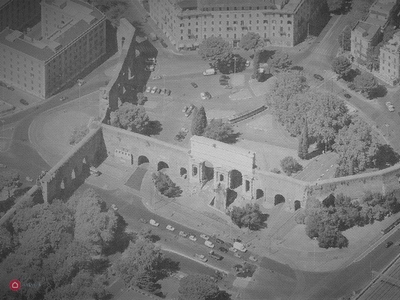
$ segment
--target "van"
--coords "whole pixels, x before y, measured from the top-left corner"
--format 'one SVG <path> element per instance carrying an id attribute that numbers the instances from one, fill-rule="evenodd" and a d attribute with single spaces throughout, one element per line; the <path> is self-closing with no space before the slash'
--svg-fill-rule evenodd
<path id="1" fill-rule="evenodd" d="M 203 72 L 204 77 L 205 76 L 214 75 L 216 74 L 216 70 L 212 68 L 213 69 L 208 69 Z"/>

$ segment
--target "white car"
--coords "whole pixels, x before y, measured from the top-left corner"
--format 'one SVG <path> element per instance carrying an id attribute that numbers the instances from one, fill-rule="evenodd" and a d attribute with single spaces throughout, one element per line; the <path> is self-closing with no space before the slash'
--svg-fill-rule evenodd
<path id="1" fill-rule="evenodd" d="M 189 235 L 183 231 L 180 231 L 179 234 L 179 236 L 185 237 L 185 238 Z"/>
<path id="2" fill-rule="evenodd" d="M 200 95 L 202 100 L 204 100 L 211 99 L 212 97 L 210 93 L 208 92 L 202 92 Z"/>
<path id="3" fill-rule="evenodd" d="M 203 262 L 207 262 L 209 260 L 203 255 L 195 254 L 195 256 L 194 254 L 195 258 Z"/>
<path id="4" fill-rule="evenodd" d="M 195 242 L 196 240 L 197 242 L 197 237 L 195 235 L 191 234 L 189 237 L 190 240 Z"/>
<path id="5" fill-rule="evenodd" d="M 158 88 L 155 86 L 151 89 L 150 93 L 151 91 L 152 94 L 156 93 L 156 92 Z"/>
<path id="6" fill-rule="evenodd" d="M 149 86 L 147 87 L 145 92 L 150 93 L 151 91 L 151 87 Z"/>
<path id="7" fill-rule="evenodd" d="M 158 227 L 160 224 L 153 219 L 150 219 L 149 222 L 149 224 L 153 226 Z"/>
<path id="8" fill-rule="evenodd" d="M 388 101 L 387 103 L 386 101 L 386 105 L 389 111 L 392 112 L 395 110 L 393 104 L 392 103 Z"/>
<path id="9" fill-rule="evenodd" d="M 158 75 L 156 75 L 152 77 L 152 80 L 158 80 L 162 78 L 162 76 Z"/>
<path id="10" fill-rule="evenodd" d="M 209 240 L 210 238 L 210 237 L 204 234 L 200 234 L 200 237 L 204 239 L 205 240 Z"/>
<path id="11" fill-rule="evenodd" d="M 208 247 L 210 248 L 214 248 L 215 246 L 211 241 L 207 240 L 203 243 Z"/>
<path id="12" fill-rule="evenodd" d="M 250 256 L 249 259 L 250 260 L 254 262 L 258 261 L 256 260 L 258 259 L 254 256 Z"/>
<path id="13" fill-rule="evenodd" d="M 237 248 L 231 247 L 230 246 L 229 251 L 231 251 L 235 253 L 239 250 L 235 249 Z"/>
<path id="14" fill-rule="evenodd" d="M 174 231 L 175 229 L 173 226 L 169 225 L 168 226 L 167 224 L 166 229 L 170 231 Z"/>
<path id="15" fill-rule="evenodd" d="M 116 205 L 114 204 L 112 204 L 111 207 L 114 211 L 117 211 L 118 209 Z"/>

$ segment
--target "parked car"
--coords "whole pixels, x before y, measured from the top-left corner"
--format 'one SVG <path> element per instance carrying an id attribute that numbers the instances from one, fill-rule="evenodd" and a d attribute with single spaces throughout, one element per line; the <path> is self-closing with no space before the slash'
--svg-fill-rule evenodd
<path id="1" fill-rule="evenodd" d="M 147 86 L 146 90 L 145 91 L 145 92 L 150 93 L 152 89 L 150 86 Z"/>
<path id="2" fill-rule="evenodd" d="M 189 238 L 190 240 L 195 242 L 196 240 L 197 242 L 197 237 L 195 235 L 191 234 L 190 236 L 189 234 Z"/>
<path id="3" fill-rule="evenodd" d="M 228 85 L 225 85 L 224 88 L 227 89 L 232 89 L 232 86 Z"/>
<path id="4" fill-rule="evenodd" d="M 236 252 L 234 254 L 235 257 L 240 258 L 242 257 L 240 253 Z"/>
<path id="5" fill-rule="evenodd" d="M 153 226 L 158 227 L 160 224 L 153 219 L 150 219 L 149 222 L 149 224 Z"/>
<path id="6" fill-rule="evenodd" d="M 146 62 L 156 64 L 157 61 L 156 58 L 146 58 Z"/>
<path id="7" fill-rule="evenodd" d="M 174 231 L 175 229 L 173 226 L 169 225 L 168 226 L 167 224 L 166 229 L 170 231 Z"/>
<path id="8" fill-rule="evenodd" d="M 224 86 L 229 85 L 229 82 L 226 80 L 221 80 L 219 81 L 220 85 Z"/>
<path id="9" fill-rule="evenodd" d="M 253 261 L 254 262 L 258 261 L 256 260 L 258 259 L 254 256 L 249 256 L 249 260 Z"/>
<path id="10" fill-rule="evenodd" d="M 202 92 L 200 95 L 202 100 L 204 100 L 211 99 L 212 97 L 210 93 L 208 92 Z"/>
<path id="11" fill-rule="evenodd" d="M 158 75 L 156 75 L 152 77 L 152 80 L 158 80 L 162 78 L 162 76 Z"/>
<path id="12" fill-rule="evenodd" d="M 60 101 L 64 101 L 68 99 L 68 97 L 64 96 L 63 95 L 60 99 Z"/>
<path id="13" fill-rule="evenodd" d="M 191 82 L 191 85 L 195 88 L 199 87 L 198 86 L 195 82 Z"/>
<path id="14" fill-rule="evenodd" d="M 188 106 L 184 106 L 184 108 L 182 110 L 183 114 L 184 113 L 188 110 Z"/>
<path id="15" fill-rule="evenodd" d="M 229 250 L 223 247 L 219 247 L 219 250 L 224 253 L 227 253 L 228 251 Z"/>
<path id="16" fill-rule="evenodd" d="M 230 76 L 228 75 L 223 74 L 220 76 L 220 80 L 230 79 Z"/>
<path id="17" fill-rule="evenodd" d="M 389 100 L 387 103 L 386 101 L 386 105 L 389 111 L 392 112 L 395 110 L 395 109 L 393 105 Z"/>
<path id="18" fill-rule="evenodd" d="M 153 71 L 155 70 L 155 66 L 153 65 L 146 65 L 145 70 L 146 71 L 154 72 Z"/>
<path id="19" fill-rule="evenodd" d="M 165 93 L 165 89 L 161 88 L 159 92 L 160 95 L 164 95 Z"/>
<path id="20" fill-rule="evenodd" d="M 172 95 L 171 94 L 171 90 L 167 89 L 165 89 L 165 94 L 168 96 Z"/>
<path id="21" fill-rule="evenodd" d="M 189 117 L 191 114 L 195 107 L 193 104 L 191 104 L 185 114 L 186 117 Z"/>
<path id="22" fill-rule="evenodd" d="M 313 77 L 318 80 L 323 81 L 324 79 L 321 75 L 317 74 L 314 74 Z"/>
<path id="23" fill-rule="evenodd" d="M 393 242 L 392 241 L 388 241 L 385 246 L 387 248 L 393 245 Z"/>
<path id="24" fill-rule="evenodd" d="M 212 250 L 209 252 L 209 256 L 213 258 L 214 259 L 218 260 L 222 260 L 224 258 L 223 256 L 216 253 Z"/>
<path id="25" fill-rule="evenodd" d="M 210 238 L 210 237 L 204 234 L 200 234 L 200 237 L 205 240 L 209 240 Z"/>
<path id="26" fill-rule="evenodd" d="M 9 86 L 7 86 L 7 90 L 8 89 L 12 91 L 16 90 L 13 88 L 15 87 Z"/>
<path id="27" fill-rule="evenodd" d="M 183 132 L 188 133 L 189 131 L 190 130 L 184 127 L 182 127 L 181 130 Z"/>
<path id="28" fill-rule="evenodd" d="M 150 93 L 151 91 L 152 94 L 156 93 L 156 92 L 158 88 L 155 86 L 151 89 Z"/>
<path id="29" fill-rule="evenodd" d="M 162 89 L 161 88 L 157 88 L 156 93 L 159 94 L 161 93 Z"/>
<path id="30" fill-rule="evenodd" d="M 232 247 L 231 248 L 230 246 L 229 251 L 236 253 L 238 250 L 236 248 Z"/>
<path id="31" fill-rule="evenodd" d="M 30 104 L 24 99 L 20 99 L 20 103 L 27 106 L 28 105 Z"/>
<path id="32" fill-rule="evenodd" d="M 248 67 L 250 66 L 250 61 L 246 60 L 245 66 Z"/>
<path id="33" fill-rule="evenodd" d="M 207 240 L 203 243 L 208 247 L 210 248 L 214 248 L 215 246 L 211 241 Z"/>
<path id="34" fill-rule="evenodd" d="M 224 241 L 218 238 L 217 237 L 216 242 L 220 244 L 224 244 Z"/>
<path id="35" fill-rule="evenodd" d="M 195 256 L 194 254 L 195 258 L 203 262 L 207 262 L 209 260 L 203 255 L 195 254 Z"/>
<path id="36" fill-rule="evenodd" d="M 347 93 L 343 95 L 345 96 L 344 97 L 348 99 L 352 98 L 351 97 L 351 95 Z"/>
<path id="37" fill-rule="evenodd" d="M 117 211 L 118 209 L 116 205 L 114 204 L 112 204 L 111 207 L 114 211 Z"/>
<path id="38" fill-rule="evenodd" d="M 179 234 L 179 236 L 185 237 L 185 238 L 189 235 L 183 231 L 180 231 Z"/>
<path id="39" fill-rule="evenodd" d="M 139 220 L 141 223 L 146 224 L 147 222 L 145 219 L 141 218 Z"/>
<path id="40" fill-rule="evenodd" d="M 161 45 L 165 48 L 168 48 L 168 46 L 163 39 L 160 39 L 160 41 Z"/>

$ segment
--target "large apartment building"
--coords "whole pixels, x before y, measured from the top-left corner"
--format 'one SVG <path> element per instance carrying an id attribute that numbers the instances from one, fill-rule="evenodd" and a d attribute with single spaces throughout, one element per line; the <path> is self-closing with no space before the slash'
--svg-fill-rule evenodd
<path id="1" fill-rule="evenodd" d="M 41 8 L 40 4 L 41 0 L 0 0 L 0 32 L 8 27 L 15 30 L 19 30 L 25 26 L 28 25 L 36 19 L 40 17 Z"/>
<path id="2" fill-rule="evenodd" d="M 315 0 L 232 0 L 228 1 L 222 0 L 149 0 L 150 15 L 157 25 L 177 48 L 192 48 L 198 45 L 205 39 L 212 36 L 219 36 L 229 41 L 235 46 L 246 33 L 253 32 L 258 33 L 263 39 L 267 40 L 273 45 L 292 47 L 302 41 L 307 35 L 310 28 L 321 13 L 325 1 Z"/>
<path id="3" fill-rule="evenodd" d="M 41 21 L 24 32 L 7 28 L 0 32 L 0 80 L 41 98 L 49 97 L 71 81 L 76 79 L 79 74 L 94 63 L 106 53 L 106 18 L 100 11 L 87 3 L 79 0 L 42 0 L 41 5 Z"/>

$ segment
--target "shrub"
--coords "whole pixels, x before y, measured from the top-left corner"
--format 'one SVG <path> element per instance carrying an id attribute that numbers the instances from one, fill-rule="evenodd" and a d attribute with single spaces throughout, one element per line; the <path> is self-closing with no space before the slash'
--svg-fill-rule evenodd
<path id="1" fill-rule="evenodd" d="M 293 173 L 295 173 L 302 170 L 303 169 L 302 167 L 293 157 L 289 156 L 281 160 L 280 164 L 283 171 L 289 176 Z"/>
<path id="2" fill-rule="evenodd" d="M 163 195 L 167 196 L 168 198 L 177 197 L 181 195 L 182 191 L 179 186 L 175 186 L 177 185 L 172 181 L 168 175 L 162 172 L 157 172 L 152 174 L 152 179 L 154 183 L 157 190 Z"/>

